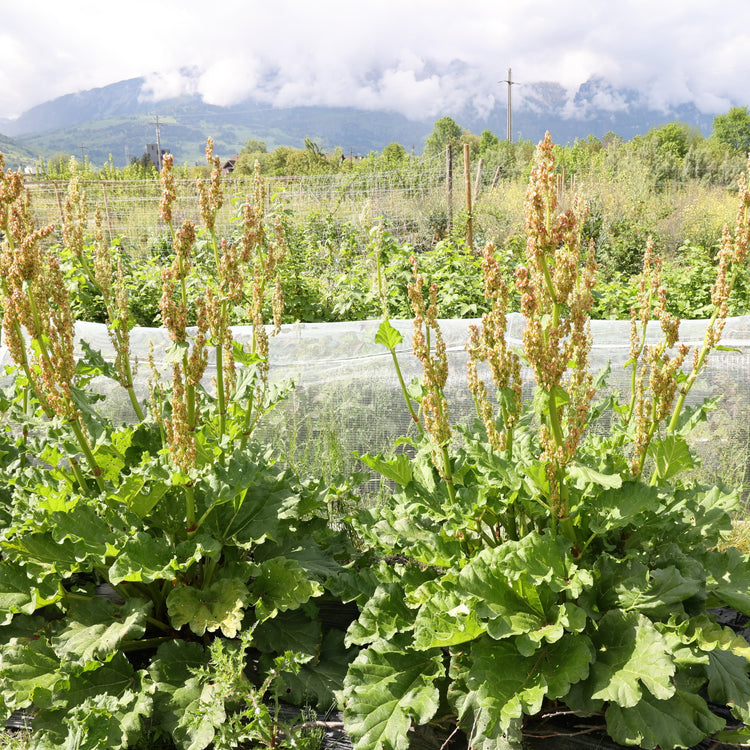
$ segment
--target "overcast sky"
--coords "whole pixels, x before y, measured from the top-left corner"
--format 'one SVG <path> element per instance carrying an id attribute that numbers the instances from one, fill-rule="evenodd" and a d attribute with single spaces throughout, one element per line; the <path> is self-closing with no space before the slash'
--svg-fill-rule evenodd
<path id="1" fill-rule="evenodd" d="M 507 68 L 518 82 L 558 81 L 572 93 L 591 76 L 602 76 L 614 85 L 637 89 L 655 109 L 692 101 L 703 113 L 722 113 L 735 104 L 750 105 L 750 0 L 279 0 L 0 0 L 0 117 L 15 117 L 30 107 L 56 97 L 138 76 L 148 76 L 151 95 L 158 97 L 196 91 L 209 103 L 224 105 L 252 96 L 277 106 L 311 104 L 396 110 L 414 119 L 440 116 L 468 105 L 483 114 L 497 101 L 505 103 Z M 523 85 L 513 88 L 514 107 L 523 107 Z"/>

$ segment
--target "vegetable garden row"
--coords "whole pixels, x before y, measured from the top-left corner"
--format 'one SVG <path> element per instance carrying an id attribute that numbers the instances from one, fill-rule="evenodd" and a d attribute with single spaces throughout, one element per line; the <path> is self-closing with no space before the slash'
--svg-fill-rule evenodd
<path id="1" fill-rule="evenodd" d="M 175 181 L 169 156 L 161 173 L 162 267 L 154 271 L 162 348 L 138 349 L 138 301 L 133 258 L 107 237 L 102 210 L 91 213 L 77 176 L 69 182 L 60 229 L 37 225 L 22 175 L 0 169 L 0 301 L 8 366 L 0 397 L 0 654 L 0 700 L 6 716 L 21 711 L 31 717 L 30 748 L 152 748 L 317 747 L 329 722 L 318 713 L 338 707 L 355 750 L 406 749 L 430 730 L 445 747 L 512 748 L 545 731 L 546 721 L 569 718 L 621 744 L 661 749 L 694 746 L 705 738 L 737 744 L 750 738 L 750 646 L 739 631 L 750 612 L 750 556 L 731 541 L 743 522 L 742 478 L 732 486 L 700 474 L 693 436 L 711 420 L 719 399 L 703 399 L 702 383 L 710 360 L 734 355 L 721 342 L 742 338 L 742 324 L 728 319 L 746 277 L 750 196 L 742 176 L 736 223 L 724 231 L 715 261 L 699 335 L 684 343 L 664 267 L 652 241 L 644 244 L 642 270 L 632 285 L 629 333 L 613 346 L 626 351 L 624 389 L 607 388 L 608 371 L 594 372 L 591 312 L 597 303 L 597 260 L 585 201 L 559 194 L 550 137 L 537 150 L 524 201 L 524 240 L 474 251 L 451 242 L 410 255 L 375 221 L 368 239 L 365 317 L 378 317 L 371 341 L 387 356 L 408 425 L 404 435 L 359 448 L 356 471 L 305 471 L 279 440 L 297 393 L 271 376 L 275 343 L 294 332 L 284 319 L 302 271 L 281 212 L 271 216 L 260 176 L 248 200 L 237 206 L 237 231 L 221 237 L 215 220 L 225 201 L 218 158 L 206 147 L 211 176 L 199 183 L 201 225 L 175 219 Z M 443 279 L 480 288 L 481 294 L 466 329 L 466 392 L 457 395 L 449 384 L 452 343 L 445 333 Z M 94 347 L 74 321 L 85 316 L 106 324 L 108 346 Z M 439 252 L 457 254 L 462 265 L 446 273 Z M 736 614 L 739 629 L 723 624 L 717 612 Z M 362 491 L 375 476 L 382 478 L 376 496 Z"/>

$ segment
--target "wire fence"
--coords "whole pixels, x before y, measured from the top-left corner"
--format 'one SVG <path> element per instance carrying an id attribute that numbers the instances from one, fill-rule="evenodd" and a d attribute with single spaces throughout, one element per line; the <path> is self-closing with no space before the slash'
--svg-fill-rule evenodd
<path id="1" fill-rule="evenodd" d="M 322 211 L 341 222 L 357 222 L 382 217 L 396 235 L 408 232 L 417 218 L 431 212 L 446 214 L 447 208 L 445 167 L 437 160 L 394 171 L 358 171 L 351 173 L 288 177 L 264 177 L 267 206 L 297 218 Z M 90 207 L 97 205 L 101 212 L 104 230 L 111 238 L 126 236 L 133 242 L 145 242 L 164 231 L 159 211 L 161 187 L 157 180 L 79 180 Z M 62 224 L 64 216 L 68 185 L 66 181 L 35 181 L 28 182 L 35 218 L 39 224 Z M 216 231 L 225 237 L 231 234 L 242 204 L 253 199 L 253 177 L 230 176 L 223 177 L 224 204 L 216 217 Z M 172 208 L 176 225 L 187 219 L 201 224 L 197 180 L 176 179 L 177 200 Z"/>

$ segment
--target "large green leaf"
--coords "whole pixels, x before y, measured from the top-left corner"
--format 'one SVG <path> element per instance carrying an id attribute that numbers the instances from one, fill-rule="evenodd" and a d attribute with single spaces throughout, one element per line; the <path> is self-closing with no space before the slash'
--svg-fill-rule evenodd
<path id="1" fill-rule="evenodd" d="M 110 568 L 109 573 L 110 582 L 115 586 L 123 581 L 137 581 L 148 583 L 158 580 L 171 580 L 177 573 L 187 570 L 193 563 L 205 558 L 217 559 L 221 551 L 221 543 L 203 534 L 199 533 L 175 546 L 162 536 L 156 536 L 145 531 L 139 531 L 124 545 L 119 555 Z"/>
<path id="2" fill-rule="evenodd" d="M 343 688 L 345 726 L 351 738 L 355 750 L 407 750 L 409 746 L 409 729 L 413 722 L 420 724 L 426 723 L 434 716 L 439 704 L 439 691 L 433 682 L 444 675 L 443 655 L 439 649 L 417 652 L 400 648 L 398 643 L 379 641 L 360 653 L 350 666 Z"/>
<path id="3" fill-rule="evenodd" d="M 26 573 L 25 568 L 0 559 L 0 611 L 3 615 L 2 624 L 10 623 L 14 614 L 21 613 L 32 614 L 36 608 L 36 598 L 33 592 L 32 582 Z"/>
<path id="4" fill-rule="evenodd" d="M 715 599 L 717 604 L 729 605 L 750 617 L 750 555 L 743 554 L 736 549 L 731 548 L 720 552 L 715 550 L 708 551 L 704 556 L 704 565 L 706 569 L 707 577 L 706 585 L 710 595 Z"/>
<path id="5" fill-rule="evenodd" d="M 241 626 L 244 611 L 250 599 L 250 594 L 243 580 L 232 578 L 218 579 L 206 588 L 201 589 L 186 585 L 179 585 L 171 590 L 167 598 L 168 613 L 173 626 L 178 629 L 187 624 L 196 635 L 202 636 L 206 631 L 213 632 L 220 629 L 227 638 L 234 638 Z"/>
<path id="6" fill-rule="evenodd" d="M 610 610 L 599 622 L 593 640 L 597 653 L 588 681 L 588 689 L 592 699 L 610 701 L 626 708 L 635 706 L 645 693 L 644 688 L 660 700 L 666 700 L 674 694 L 675 688 L 672 679 L 675 669 L 667 641 L 647 618 L 635 612 L 626 613 L 620 610 Z"/>
<path id="7" fill-rule="evenodd" d="M 258 485 L 251 485 L 241 492 L 239 487 L 233 490 L 234 494 L 226 501 L 213 503 L 200 529 L 223 544 L 232 544 L 245 548 L 250 548 L 263 541 L 266 537 L 278 538 L 283 528 L 279 516 L 284 504 L 290 497 L 290 492 L 287 488 L 261 481 Z M 218 492 L 219 488 L 208 487 L 208 493 Z M 230 490 L 224 489 L 225 495 Z"/>
<path id="8" fill-rule="evenodd" d="M 644 693 L 641 699 L 631 707 L 623 707 L 614 703 L 610 704 L 606 712 L 607 728 L 609 733 L 617 743 L 652 749 L 657 747 L 668 748 L 688 748 L 698 744 L 705 737 L 723 729 L 725 722 L 710 711 L 704 700 L 699 696 L 683 691 L 676 691 L 674 695 L 666 700 L 659 700 L 649 693 Z"/>
<path id="9" fill-rule="evenodd" d="M 276 616 L 256 625 L 253 635 L 253 646 L 262 652 L 275 653 L 282 653 L 288 651 L 312 655 L 319 651 L 322 638 L 322 626 L 317 616 L 317 609 L 312 603 L 297 609 L 281 612 Z"/>
<path id="10" fill-rule="evenodd" d="M 251 585 L 251 603 L 255 605 L 256 617 L 260 621 L 273 617 L 279 612 L 294 609 L 305 603 L 311 598 L 323 595 L 324 589 L 318 582 L 310 579 L 298 562 L 281 557 L 266 560 L 256 567 L 255 578 Z"/>
<path id="11" fill-rule="evenodd" d="M 507 732 L 515 720 L 526 714 L 537 713 L 547 692 L 547 683 L 540 670 L 534 668 L 534 662 L 521 656 L 510 642 L 496 642 L 484 637 L 472 644 L 466 677 L 466 687 L 472 698 L 471 703 L 489 719 L 484 731 L 494 731 L 494 724 L 503 733 Z M 468 706 L 463 706 L 464 712 Z"/>
<path id="12" fill-rule="evenodd" d="M 721 704 L 729 705 L 735 714 L 746 723 L 750 724 L 750 678 L 748 674 L 749 663 L 745 657 L 730 652 L 717 649 L 709 652 L 709 663 L 706 667 L 706 672 L 708 679 L 708 695 L 711 700 Z"/>
<path id="13" fill-rule="evenodd" d="M 478 620 L 475 607 L 458 594 L 452 586 L 444 587 L 437 582 L 429 582 L 424 586 L 429 592 L 429 596 L 420 608 L 414 621 L 414 648 L 422 650 L 438 647 L 445 647 L 462 643 L 475 639 L 485 631 L 485 625 Z"/>
<path id="14" fill-rule="evenodd" d="M 651 571 L 649 585 L 644 590 L 628 587 L 621 587 L 618 592 L 618 599 L 621 607 L 626 610 L 636 610 L 647 613 L 653 617 L 666 616 L 675 611 L 676 605 L 692 597 L 702 591 L 704 583 L 703 578 L 686 577 L 677 566 L 671 565 L 664 568 L 659 568 Z"/>
<path id="15" fill-rule="evenodd" d="M 45 638 L 38 637 L 31 640 L 15 640 L 3 646 L 0 667 L 0 685 L 3 701 L 7 707 L 13 709 L 27 707 L 33 703 L 39 705 L 47 705 L 51 691 L 61 676 L 59 670 L 59 659 L 54 652 Z"/>
<path id="16" fill-rule="evenodd" d="M 606 490 L 598 495 L 595 503 L 587 504 L 581 512 L 587 517 L 589 528 L 600 535 L 636 522 L 643 513 L 658 508 L 661 500 L 658 488 L 647 486 L 641 482 L 624 482 L 619 489 Z"/>
<path id="17" fill-rule="evenodd" d="M 107 555 L 111 555 L 123 540 L 127 538 L 126 533 L 117 527 L 122 523 L 122 518 L 112 518 L 106 519 L 99 515 L 91 505 L 84 503 L 79 503 L 68 512 L 55 512 L 51 514 L 51 532 L 54 539 L 59 542 L 66 540 L 72 541 L 80 552 L 97 559 L 99 564 L 103 564 Z"/>
<path id="18" fill-rule="evenodd" d="M 52 603 L 61 597 L 59 576 L 54 575 L 40 579 L 30 577 L 25 567 L 7 560 L 0 560 L 0 624 L 6 624 L 12 621 L 13 615 L 22 613 L 29 614 L 33 613 L 36 609 Z"/>
<path id="19" fill-rule="evenodd" d="M 361 455 L 357 454 L 358 458 L 369 467 L 383 476 L 388 479 L 403 487 L 409 484 L 412 480 L 412 467 L 410 458 L 404 454 L 399 454 L 392 459 L 386 460 L 380 457 L 367 454 Z"/>
<path id="20" fill-rule="evenodd" d="M 359 651 L 354 647 L 347 649 L 344 643 L 344 634 L 337 630 L 331 630 L 324 636 L 314 659 L 302 665 L 298 672 L 292 671 L 282 672 L 278 678 L 289 700 L 295 705 L 314 705 L 325 712 L 336 703 L 336 693 L 341 690 L 349 665 Z M 261 668 L 272 666 L 271 654 L 264 654 L 260 663 Z M 284 648 L 277 648 L 280 653 Z"/>
<path id="21" fill-rule="evenodd" d="M 104 694 L 123 696 L 128 690 L 138 694 L 142 688 L 141 684 L 142 676 L 134 670 L 131 664 L 122 652 L 118 652 L 111 660 L 92 670 L 83 671 L 71 677 L 67 680 L 62 680 L 57 683 L 52 693 L 52 705 L 57 708 L 62 707 L 70 708 L 82 704 L 88 699 Z"/>
<path id="22" fill-rule="evenodd" d="M 201 686 L 199 696 L 188 705 L 183 713 L 179 718 L 173 733 L 173 737 L 178 747 L 184 750 L 204 750 L 212 743 L 217 729 L 226 719 L 226 714 L 224 701 L 213 684 L 207 683 Z"/>
<path id="23" fill-rule="evenodd" d="M 67 669 L 72 665 L 83 668 L 93 662 L 107 660 L 113 655 L 125 640 L 136 640 L 142 637 L 145 631 L 147 617 L 151 609 L 151 603 L 142 600 L 132 599 L 117 607 L 102 597 L 79 603 L 77 608 L 69 610 L 64 629 L 52 639 L 52 646 Z"/>
<path id="24" fill-rule="evenodd" d="M 657 475 L 660 480 L 664 481 L 685 471 L 694 468 L 695 464 L 686 440 L 683 436 L 672 433 L 661 439 L 654 440 L 650 443 L 648 451 L 650 456 L 654 459 Z"/>
<path id="25" fill-rule="evenodd" d="M 167 732 L 172 732 L 190 704 L 201 696 L 200 678 L 196 675 L 198 671 L 206 662 L 206 654 L 204 648 L 196 642 L 173 640 L 159 646 L 156 655 L 152 660 L 148 671 L 155 686 L 154 705 L 154 717 Z"/>
<path id="26" fill-rule="evenodd" d="M 150 691 L 140 689 L 135 691 L 129 690 L 119 695 L 104 693 L 88 698 L 82 704 L 71 707 L 66 713 L 63 721 L 68 730 L 62 750 L 98 750 L 103 747 L 112 750 L 124 750 L 139 736 L 143 720 L 150 716 L 152 707 Z"/>
<path id="27" fill-rule="evenodd" d="M 408 608 L 404 600 L 404 589 L 400 582 L 382 583 L 361 609 L 359 619 L 350 626 L 347 632 L 347 645 L 352 644 L 362 645 L 381 639 L 389 639 L 396 633 L 411 630 L 414 626 L 414 612 Z"/>

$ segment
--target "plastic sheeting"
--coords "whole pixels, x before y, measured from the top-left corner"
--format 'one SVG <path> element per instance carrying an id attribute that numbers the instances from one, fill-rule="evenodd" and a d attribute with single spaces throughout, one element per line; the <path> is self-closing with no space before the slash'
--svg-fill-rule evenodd
<path id="1" fill-rule="evenodd" d="M 306 427 L 297 434 L 299 439 L 309 439 L 330 424 L 345 435 L 338 437 L 345 450 L 378 451 L 392 438 L 409 432 L 410 422 L 390 353 L 375 341 L 379 320 L 335 323 L 303 323 L 283 325 L 279 334 L 270 339 L 270 381 L 281 384 L 290 380 L 295 384 L 282 409 L 274 414 L 277 427 L 291 420 Z M 689 404 L 714 395 L 722 395 L 722 408 L 703 440 L 713 453 L 708 458 L 719 466 L 728 454 L 750 455 L 750 316 L 727 319 L 721 343 L 726 349 L 711 352 L 706 369 L 689 396 Z M 624 367 L 629 357 L 630 321 L 592 321 L 591 367 L 595 373 L 609 362 L 608 387 L 629 395 L 631 369 Z M 446 389 L 452 422 L 474 422 L 473 400 L 466 386 L 466 344 L 469 326 L 479 324 L 479 320 L 440 320 L 449 360 L 449 375 Z M 156 365 L 166 379 L 172 371 L 165 354 L 170 342 L 167 330 L 137 327 L 131 330 L 131 351 L 136 362 L 136 390 L 140 398 L 147 397 L 147 383 L 152 374 L 146 361 L 151 344 Z M 130 421 L 134 416 L 125 392 L 117 385 L 100 377 L 94 385 L 107 397 L 100 407 L 116 421 Z M 421 374 L 421 366 L 412 353 L 412 321 L 398 320 L 390 323 L 402 333 L 403 341 L 397 349 L 399 362 L 406 382 Z M 111 362 L 115 355 L 104 324 L 79 323 L 75 326 L 79 352 L 82 339 Z M 679 340 L 689 345 L 701 347 L 708 320 L 682 321 Z M 520 314 L 508 315 L 508 341 L 521 351 L 524 320 Z M 250 341 L 252 327 L 233 327 L 233 337 L 240 342 Z M 662 339 L 659 324 L 649 324 L 647 341 L 654 344 Z M 528 368 L 523 368 L 524 389 L 530 396 L 533 386 L 533 376 Z M 210 391 L 216 363 L 210 358 L 204 384 Z M 11 364 L 7 350 L 0 346 L 0 366 Z M 491 392 L 488 372 L 483 373 Z"/>

